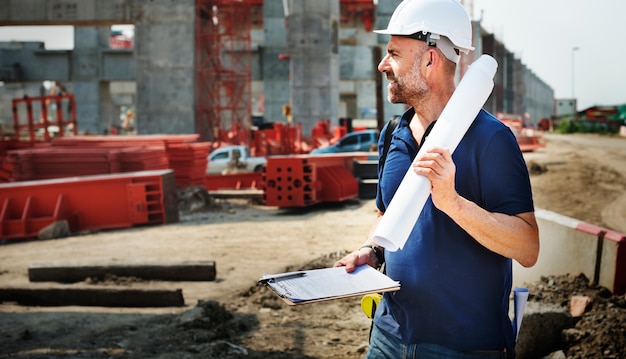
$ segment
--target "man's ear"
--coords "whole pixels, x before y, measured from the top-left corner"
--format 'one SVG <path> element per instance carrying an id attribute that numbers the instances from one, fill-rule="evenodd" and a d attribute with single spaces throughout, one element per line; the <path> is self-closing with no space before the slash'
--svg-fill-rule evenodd
<path id="1" fill-rule="evenodd" d="M 433 65 L 437 59 L 435 51 L 429 50 L 428 49 L 425 56 L 427 61 L 426 62 L 426 67 L 429 67 Z"/>

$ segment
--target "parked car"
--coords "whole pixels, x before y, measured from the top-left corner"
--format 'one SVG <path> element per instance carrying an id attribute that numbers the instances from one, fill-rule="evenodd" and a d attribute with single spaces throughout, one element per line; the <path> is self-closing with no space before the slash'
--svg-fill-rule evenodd
<path id="1" fill-rule="evenodd" d="M 376 130 L 366 130 L 362 131 L 358 131 L 349 133 L 333 144 L 329 146 L 317 148 L 311 151 L 311 154 L 323 154 L 349 152 L 368 152 L 378 143 L 379 132 Z"/>
<path id="2" fill-rule="evenodd" d="M 240 145 L 236 146 L 226 146 L 215 149 L 208 156 L 207 174 L 222 174 L 230 172 L 257 172 L 262 171 L 267 162 L 266 157 L 251 157 L 249 149 L 247 146 Z"/>

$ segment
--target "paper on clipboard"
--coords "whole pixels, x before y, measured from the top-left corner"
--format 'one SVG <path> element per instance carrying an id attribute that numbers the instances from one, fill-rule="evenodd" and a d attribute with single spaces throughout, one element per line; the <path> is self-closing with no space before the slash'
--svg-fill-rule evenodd
<path id="1" fill-rule="evenodd" d="M 335 267 L 272 275 L 264 275 L 258 282 L 265 284 L 290 305 L 302 304 L 360 295 L 369 293 L 399 290 L 401 284 L 366 264 L 357 268 L 351 273 L 346 272 L 345 267 Z"/>

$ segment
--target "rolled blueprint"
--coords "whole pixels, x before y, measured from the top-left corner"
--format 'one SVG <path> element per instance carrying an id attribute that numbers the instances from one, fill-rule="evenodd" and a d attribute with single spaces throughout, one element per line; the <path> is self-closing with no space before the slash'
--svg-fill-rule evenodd
<path id="1" fill-rule="evenodd" d="M 494 86 L 493 79 L 498 66 L 495 59 L 488 55 L 483 55 L 471 65 L 466 73 L 457 86 L 454 92 L 418 153 L 418 156 L 427 149 L 434 147 L 444 147 L 453 153 L 489 96 Z M 373 241 L 382 246 L 387 250 L 395 251 L 403 248 L 430 194 L 431 188 L 431 183 L 425 176 L 417 175 L 410 166 L 394 196 L 391 201 L 373 235 Z"/>

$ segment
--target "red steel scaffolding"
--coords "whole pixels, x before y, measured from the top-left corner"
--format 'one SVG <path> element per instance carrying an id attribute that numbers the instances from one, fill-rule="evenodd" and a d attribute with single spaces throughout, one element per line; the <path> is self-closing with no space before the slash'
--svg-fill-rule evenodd
<path id="1" fill-rule="evenodd" d="M 196 0 L 196 59 L 197 89 L 197 129 L 202 141 L 220 142 L 226 140 L 224 130 L 229 129 L 232 137 L 236 137 L 240 142 L 248 143 L 251 120 L 251 49 L 250 32 L 253 18 L 252 7 L 256 2 L 247 0 Z M 233 139 L 229 138 L 230 143 Z"/>
<path id="2" fill-rule="evenodd" d="M 196 106 L 197 130 L 201 141 L 214 142 L 217 147 L 221 142 L 249 144 L 252 139 L 250 133 L 252 109 L 252 92 L 251 88 L 252 68 L 251 27 L 262 25 L 264 0 L 196 0 Z M 371 0 L 340 0 L 341 18 L 342 23 L 363 22 L 367 32 L 371 30 L 375 17 L 375 3 Z"/>

